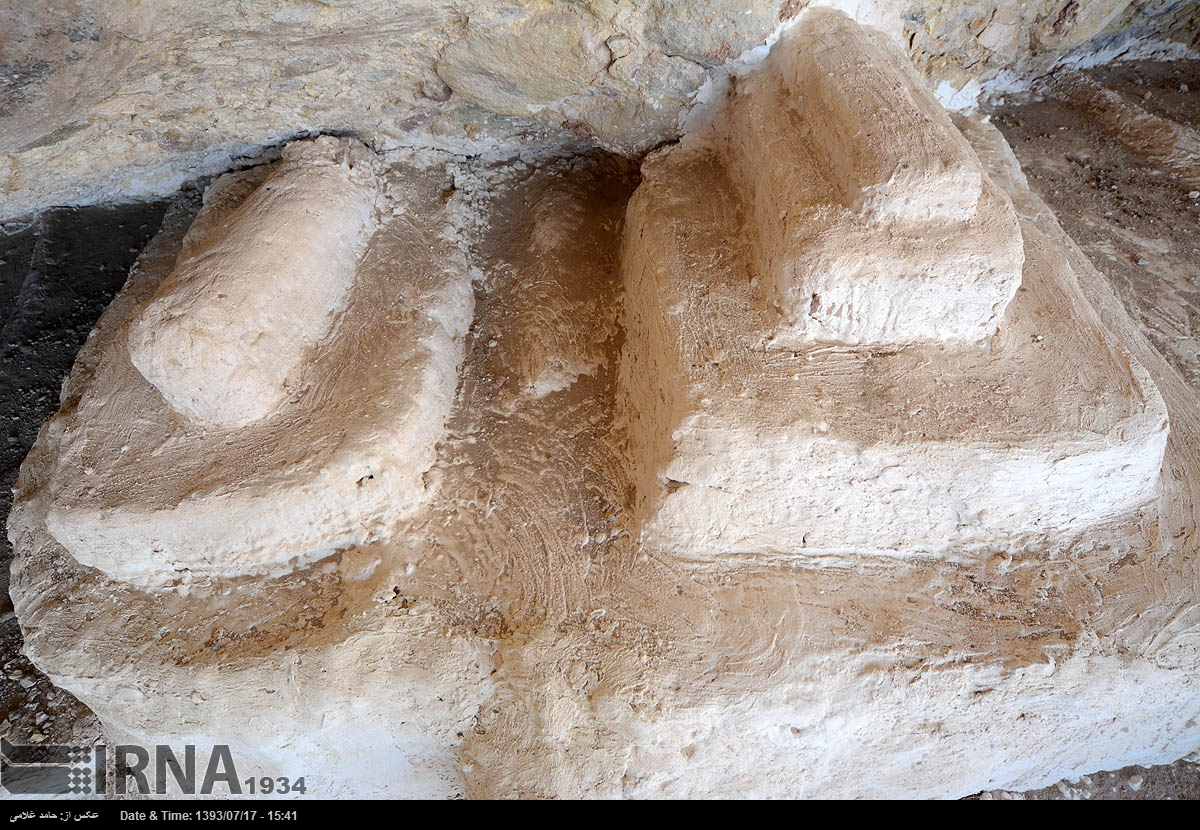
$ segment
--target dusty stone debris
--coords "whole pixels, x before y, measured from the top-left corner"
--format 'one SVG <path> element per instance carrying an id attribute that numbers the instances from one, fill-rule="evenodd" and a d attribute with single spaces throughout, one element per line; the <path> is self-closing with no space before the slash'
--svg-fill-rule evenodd
<path id="1" fill-rule="evenodd" d="M 0 217 L 149 193 L 163 198 L 122 241 L 114 297 L 83 343 L 57 398 L 23 404 L 38 417 L 13 445 L 12 562 L 4 673 L 15 689 L 0 729 L 23 741 L 103 738 L 114 743 L 224 745 L 255 775 L 308 779 L 310 797 L 1046 797 L 1200 795 L 1200 635 L 1197 485 L 1200 481 L 1200 282 L 1187 221 L 1200 222 L 1196 92 L 1194 3 L 1093 3 L 413 3 L 168 5 L 157 16 L 112 0 L 103 4 L 15 5 L 0 89 Z M 1062 161 L 1027 144 L 1022 116 L 1045 124 L 1047 101 L 1061 101 L 1085 127 L 1054 127 L 1091 168 L 1122 152 L 1146 167 L 1120 240 L 1142 253 L 1109 268 L 1097 217 L 1042 183 Z M 3 347 L 10 379 L 31 384 L 36 309 L 66 304 L 19 268 Z M 1194 73 L 1131 96 L 1110 60 L 1150 55 Z M 50 270 L 45 214 L 4 227 L 13 261 Z M 1167 303 L 1143 264 L 1172 275 Z M 231 64 L 271 92 L 220 76 Z M 1170 210 L 1177 230 L 1150 230 Z"/>

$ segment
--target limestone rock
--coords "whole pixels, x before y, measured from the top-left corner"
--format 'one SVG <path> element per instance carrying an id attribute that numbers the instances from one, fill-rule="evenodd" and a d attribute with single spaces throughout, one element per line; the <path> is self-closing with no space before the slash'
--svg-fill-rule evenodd
<path id="1" fill-rule="evenodd" d="M 507 115 L 531 115 L 541 106 L 577 92 L 596 77 L 608 65 L 609 53 L 603 39 L 597 31 L 596 21 L 564 9 L 536 12 L 515 26 L 471 35 L 448 46 L 438 62 L 438 73 L 455 93 L 484 108 Z"/>
<path id="2" fill-rule="evenodd" d="M 679 556 L 640 536 L 630 501 L 633 471 L 613 431 L 619 360 L 620 276 L 615 242 L 638 238 L 618 220 L 630 187 L 627 170 L 614 160 L 459 165 L 454 166 L 454 231 L 480 275 L 480 293 L 453 412 L 428 473 L 433 498 L 368 545 L 350 544 L 319 561 L 257 579 L 186 573 L 150 590 L 79 564 L 45 526 L 58 437 L 48 428 L 24 468 L 10 530 L 19 551 L 12 588 L 31 658 L 98 712 L 115 741 L 228 743 L 240 765 L 260 775 L 313 775 L 308 796 L 961 796 L 989 787 L 1036 787 L 1086 770 L 1181 757 L 1197 745 L 1194 555 L 1195 395 L 1160 372 L 1174 417 L 1157 501 L 1049 545 L 902 558 L 849 550 L 840 556 L 736 554 L 697 559 Z M 1114 336 L 1085 325 L 1082 348 L 1105 352 L 1059 368 L 1034 351 L 1046 374 L 1060 380 L 1090 366 L 1152 359 L 1085 272 L 1085 263 L 1021 179 L 993 130 L 960 122 L 1021 215 L 1027 241 L 1049 252 L 1049 275 L 1076 274 L 1081 284 L 1069 293 L 1074 320 L 1117 319 Z M 68 388 L 63 420 L 96 383 L 97 358 L 122 341 L 114 335 L 153 291 L 135 280 L 88 345 Z M 432 238 L 420 217 L 438 217 L 446 178 L 433 174 L 426 191 L 402 158 L 390 158 L 388 179 L 408 194 L 414 244 Z M 876 354 L 846 354 L 837 370 L 875 391 L 887 374 Z M 138 273 L 169 274 L 182 246 L 179 228 L 148 252 Z M 933 376 L 972 400 L 974 365 Z M 1065 409 L 1090 394 L 1087 373 L 1059 385 Z M 685 194 L 686 217 L 713 211 L 695 189 Z M 567 365 L 583 368 L 568 385 L 537 383 Z M 717 263 L 734 255 L 724 234 L 705 254 Z M 423 248 L 415 244 L 380 259 L 401 264 Z M 998 414 L 992 428 L 1010 431 L 1018 420 Z M 1135 407 L 1132 396 L 1108 401 L 1113 410 Z M 722 370 L 743 371 L 732 357 Z"/>
<path id="3" fill-rule="evenodd" d="M 88 369 L 95 381 L 68 394 L 72 403 L 46 428 L 57 458 L 39 485 L 48 492 L 47 527 L 78 561 L 120 578 L 151 585 L 187 575 L 261 574 L 294 568 L 348 544 L 366 544 L 425 500 L 425 481 L 453 399 L 471 307 L 470 277 L 435 175 L 405 167 L 378 183 L 366 157 L 352 171 L 334 139 L 291 147 L 264 180 L 261 169 L 218 184 L 197 220 L 190 244 L 168 235 L 159 245 L 184 248 L 172 272 L 169 253 L 151 259 L 101 325 L 103 350 Z M 394 207 L 382 218 L 365 257 L 358 259 L 374 220 L 376 187 Z"/>
<path id="4" fill-rule="evenodd" d="M 835 178 L 847 208 L 873 221 L 931 218 L 964 219 L 976 213 L 984 176 L 971 149 L 905 57 L 883 34 L 861 26 L 839 11 L 815 8 L 788 30 L 774 49 L 782 78 L 773 83 L 793 99 L 800 119 L 809 124 L 815 148 Z"/>
<path id="5" fill-rule="evenodd" d="M 332 48 L 339 61 L 306 71 L 322 114 L 395 138 L 402 106 L 368 116 L 383 90 L 421 89 L 422 140 L 474 130 L 473 156 L 392 150 L 375 159 L 384 210 L 337 317 L 277 409 L 240 427 L 214 428 L 174 411 L 128 358 L 129 332 L 166 280 L 274 174 L 269 163 L 216 182 L 199 214 L 180 204 L 79 356 L 61 405 L 23 465 L 8 531 L 17 550 L 11 591 L 31 660 L 99 713 L 112 740 L 228 745 L 248 774 L 310 777 L 309 797 L 961 796 L 996 787 L 1030 788 L 1096 769 L 1182 758 L 1200 745 L 1197 555 L 1200 407 L 1196 394 L 1153 350 L 1026 182 L 998 132 L 972 117 L 954 120 L 979 161 L 981 205 L 993 186 L 1020 222 L 1022 285 L 988 342 L 770 348 L 780 318 L 756 269 L 760 217 L 725 148 L 703 126 L 643 163 L 641 186 L 632 162 L 586 148 L 589 114 L 627 136 L 670 119 L 629 88 L 649 60 L 668 78 L 686 58 L 655 57 L 636 6 L 593 2 L 613 63 L 605 78 L 540 108 L 536 119 L 497 115 L 446 93 L 431 74 L 441 46 L 407 65 L 404 49 L 429 42 L 407 14 L 446 12 L 439 45 L 466 36 L 471 23 L 450 7 L 245 4 L 245 21 L 206 3 L 207 29 L 177 28 L 179 9 L 128 18 L 157 49 L 223 54 L 202 36 L 254 30 L 273 45 L 290 35 L 295 60 Z M 125 131 L 49 129 L 12 169 L 65 174 L 59 193 L 132 174 L 224 158 L 201 139 L 184 154 L 116 155 L 84 181 L 72 149 L 121 147 Z M 242 96 L 248 136 L 295 125 L 297 81 L 258 109 Z M 156 74 L 137 41 L 121 41 L 137 79 L 168 84 L 190 75 Z M 519 30 L 525 9 L 490 17 L 477 8 L 476 25 Z M 186 84 L 164 96 L 185 110 L 199 87 Z M 397 49 L 355 61 L 382 34 Z M 675 482 L 658 479 L 668 462 L 687 469 Z M 898 219 L 863 218 L 864 234 Z M 192 130 L 186 113 L 159 123 Z"/>
<path id="6" fill-rule="evenodd" d="M 667 0 L 653 0 L 646 9 L 652 15 L 648 28 L 650 40 L 666 54 L 678 56 L 705 66 L 717 66 L 758 45 L 765 32 L 770 32 L 789 5 L 769 0 L 715 0 L 704 4 L 671 2 Z"/>
<path id="7" fill-rule="evenodd" d="M 10 35 L 0 40 L 0 218 L 10 218 L 50 206 L 173 193 L 186 180 L 222 172 L 296 137 L 322 132 L 356 135 L 374 148 L 437 147 L 474 153 L 561 142 L 580 135 L 609 150 L 637 154 L 679 135 L 679 117 L 707 76 L 762 45 L 778 25 L 809 4 L 794 0 L 593 2 L 401 0 L 279 4 L 273 0 L 215 0 L 205 3 L 104 0 L 45 3 L 0 0 L 0 14 Z M 970 102 L 983 84 L 1012 89 L 1074 50 L 1117 52 L 1154 35 L 1195 46 L 1196 5 L 1094 0 L 1084 3 L 1049 0 L 1017 4 L 995 0 L 876 0 L 852 4 L 858 21 L 885 29 L 907 52 L 931 84 Z"/>
<path id="8" fill-rule="evenodd" d="M 749 109 L 741 99 L 784 85 L 770 61 L 761 82 L 739 80 L 730 122 L 718 121 L 716 132 L 645 163 L 643 184 L 632 200 L 623 268 L 627 293 L 624 384 L 644 532 L 655 545 L 687 557 L 769 552 L 816 555 L 864 551 L 908 555 L 1046 543 L 1045 534 L 1067 536 L 1141 508 L 1153 500 L 1167 434 L 1166 408 L 1145 371 L 1112 345 L 1080 295 L 1070 268 L 1045 235 L 1027 223 L 1018 231 L 1012 205 L 982 173 L 975 153 L 943 114 L 938 129 L 954 133 L 959 170 L 972 169 L 993 203 L 975 208 L 1012 218 L 999 234 L 962 233 L 976 264 L 999 247 L 999 259 L 1016 269 L 1024 259 L 1024 291 L 1009 305 L 1013 282 L 988 309 L 994 315 L 1009 306 L 998 335 L 985 346 L 948 347 L 953 327 L 934 345 L 864 351 L 796 345 L 797 351 L 782 350 L 765 290 L 778 297 L 780 277 L 762 267 L 757 245 L 730 242 L 778 233 L 777 211 L 794 209 L 787 195 L 814 189 L 811 168 L 795 177 L 798 140 L 767 119 L 738 115 L 776 112 L 774 96 Z M 883 306 L 891 313 L 860 338 L 871 344 L 926 312 L 935 326 L 952 314 L 972 311 L 960 270 L 942 284 L 941 261 L 909 273 L 908 247 L 895 244 L 886 215 L 875 209 L 873 222 L 857 233 L 832 230 L 823 246 L 800 238 L 785 254 L 818 260 L 838 282 L 802 310 L 815 317 L 831 306 L 862 329 L 862 309 Z M 908 136 L 896 131 L 897 149 L 881 134 L 858 135 L 863 146 L 878 146 L 874 162 L 902 171 Z M 1047 348 L 1054 348 L 1069 375 L 1089 378 L 1086 390 L 1068 390 L 1044 370 Z M 956 225 L 934 223 L 912 235 L 941 255 Z M 911 213 L 924 199 L 903 189 L 903 175 L 889 178 L 891 207 Z M 807 15 L 801 33 L 855 24 L 819 9 Z M 891 106 L 892 78 L 879 78 L 859 94 L 881 108 Z M 931 293 L 951 296 L 946 305 L 906 289 L 905 281 L 934 282 Z M 804 52 L 804 40 L 781 39 L 775 50 Z M 720 152 L 725 143 L 735 145 L 735 162 L 723 169 Z M 846 36 L 856 54 L 871 55 L 866 45 Z M 1023 257 L 1007 251 L 1025 232 Z M 864 273 L 852 264 L 867 260 L 875 267 Z M 890 65 L 877 54 L 874 69 Z"/>
<path id="9" fill-rule="evenodd" d="M 130 361 L 175 410 L 203 424 L 240 428 L 271 413 L 288 397 L 288 381 L 332 325 L 343 306 L 367 242 L 376 227 L 377 186 L 368 150 L 324 138 L 288 147 L 278 170 L 214 229 L 163 282 L 129 334 Z"/>
<path id="10" fill-rule="evenodd" d="M 629 163 L 603 156 L 466 170 L 445 154 L 394 155 L 378 163 L 394 213 L 382 219 L 334 336 L 350 342 L 329 352 L 340 372 L 313 391 L 313 410 L 298 402 L 283 411 L 294 438 L 276 437 L 298 460 L 327 463 L 328 474 L 292 485 L 284 470 L 239 463 L 237 453 L 270 432 L 261 421 L 203 444 L 175 433 L 161 403 L 134 433 L 167 439 L 161 468 L 150 452 L 135 463 L 110 443 L 91 442 L 87 457 L 110 459 L 86 480 L 100 480 L 124 463 L 107 495 L 132 513 L 157 485 L 173 496 L 183 452 L 218 479 L 248 491 L 261 481 L 255 515 L 233 515 L 220 497 L 199 505 L 211 523 L 192 527 L 189 550 L 213 558 L 163 576 L 164 556 L 147 563 L 138 537 L 112 546 L 114 566 L 86 567 L 46 528 L 61 486 L 86 473 L 57 462 L 80 448 L 61 435 L 87 423 L 104 431 L 104 406 L 80 407 L 122 377 L 144 399 L 156 394 L 131 366 L 105 367 L 123 361 L 123 334 L 177 260 L 243 202 L 270 171 L 256 168 L 253 182 L 218 181 L 195 221 L 181 209 L 143 256 L 134 277 L 83 350 L 60 419 L 48 426 L 20 484 L 23 495 L 10 527 L 22 553 L 14 587 L 32 653 L 98 713 L 111 740 L 155 744 L 168 724 L 187 723 L 191 743 L 228 743 L 240 769 L 260 775 L 309 775 L 309 796 L 455 797 L 466 791 L 465 737 L 483 735 L 486 702 L 520 673 L 518 656 L 499 647 L 512 632 L 511 602 L 527 585 L 491 571 L 490 552 L 511 545 L 532 557 L 516 566 L 527 577 L 565 554 L 582 575 L 584 558 L 627 542 L 614 517 L 625 485 L 621 454 L 604 438 L 610 423 L 618 313 L 617 230 L 630 187 Z M 453 411 L 423 480 L 429 495 L 413 513 L 391 485 L 387 462 L 423 460 L 423 448 L 387 410 L 405 411 L 399 394 L 431 388 L 453 395 L 456 373 L 467 401 Z M 237 523 L 259 519 L 313 545 L 288 563 L 249 553 Z M 66 643 L 57 615 L 64 589 L 81 597 L 75 611 L 96 631 L 126 614 L 97 649 Z M 462 259 L 485 287 L 461 371 L 457 362 L 471 307 Z M 355 503 L 342 498 L 340 473 L 350 462 L 373 465 Z M 142 515 L 141 537 L 185 524 L 173 510 Z M 593 538 L 580 550 L 578 525 L 565 516 L 582 509 Z M 369 539 L 338 541 L 330 514 Z M 85 515 L 61 519 L 90 545 Z M 53 560 L 65 578 L 45 581 L 37 574 Z M 426 394 L 425 405 L 435 415 L 442 399 Z M 154 480 L 121 492 L 139 473 Z M 561 458 L 556 465 L 529 464 L 530 458 Z"/>
<path id="11" fill-rule="evenodd" d="M 760 68 L 738 78 L 727 116 L 717 125 L 712 143 L 727 156 L 732 180 L 742 191 L 751 233 L 757 240 L 753 266 L 769 299 L 782 315 L 772 343 L 784 349 L 815 342 L 901 345 L 914 342 L 978 342 L 991 335 L 1021 281 L 1021 234 L 1009 199 L 988 180 L 972 150 L 896 48 L 882 34 L 860 27 L 840 12 L 814 8 L 783 36 Z"/>

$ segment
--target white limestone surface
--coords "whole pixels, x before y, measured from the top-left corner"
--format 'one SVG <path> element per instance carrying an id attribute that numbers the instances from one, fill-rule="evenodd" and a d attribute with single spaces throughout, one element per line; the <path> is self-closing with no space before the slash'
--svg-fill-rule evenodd
<path id="1" fill-rule="evenodd" d="M 799 348 L 814 343 L 905 345 L 918 342 L 975 343 L 992 336 L 1020 282 L 1023 251 L 1018 221 L 1007 196 L 989 180 L 974 152 L 900 50 L 887 36 L 860 26 L 840 12 L 820 7 L 809 11 L 781 35 L 761 64 L 740 77 L 705 142 L 720 150 L 753 221 L 747 229 L 756 244 L 751 261 L 764 292 L 779 314 L 772 343 L 779 348 Z"/>
<path id="2" fill-rule="evenodd" d="M 352 257 L 368 223 L 369 190 L 345 178 L 356 174 L 323 158 L 310 162 L 304 152 L 286 155 L 282 172 L 251 170 L 214 185 L 173 272 L 168 254 L 147 260 L 100 324 L 87 382 L 72 382 L 64 409 L 45 427 L 56 458 L 43 486 L 49 489 L 48 530 L 79 562 L 140 585 L 168 581 L 182 573 L 218 575 L 277 573 L 318 559 L 346 546 L 378 540 L 393 521 L 416 510 L 426 497 L 425 477 L 451 405 L 473 305 L 468 269 L 443 194 L 445 172 L 404 165 L 384 174 L 379 186 L 390 206 L 360 263 Z M 265 229 L 310 209 L 297 236 Z M 289 193 L 315 178 L 320 184 L 310 201 Z M 204 407 L 204 420 L 179 412 L 169 400 L 191 414 Z M 182 242 L 177 238 L 160 240 L 162 251 Z M 267 190 L 280 186 L 279 205 Z"/>
<path id="3" fill-rule="evenodd" d="M 1024 182 L 1002 139 L 985 125 L 961 120 L 984 168 L 1020 214 L 1025 277 L 996 334 L 980 344 L 780 348 L 777 317 L 755 269 L 754 221 L 720 148 L 687 146 L 651 160 L 624 225 L 629 168 L 613 159 L 440 161 L 437 170 L 400 160 L 384 177 L 392 210 L 382 223 L 334 329 L 307 364 L 294 401 L 239 430 L 205 430 L 169 407 L 124 356 L 128 328 L 162 281 L 261 180 L 255 172 L 221 182 L 186 240 L 167 227 L 82 353 L 64 392 L 62 413 L 44 430 L 22 470 L 9 531 L 17 551 L 11 591 L 31 660 L 100 714 L 112 738 L 143 743 L 227 743 L 248 772 L 309 777 L 309 797 L 713 797 L 959 797 L 990 787 L 1038 787 L 1095 769 L 1179 759 L 1200 745 L 1196 482 L 1200 480 L 1196 394 L 1151 350 L 1110 291 Z M 479 268 L 478 304 L 449 420 L 421 482 L 422 510 L 389 488 L 410 434 L 403 395 L 455 374 L 433 346 L 466 329 L 473 269 Z M 134 527 L 128 542 L 67 536 L 76 518 L 103 532 Z M 284 563 L 237 523 L 247 517 L 273 532 Z M 167 527 L 174 560 L 142 542 Z M 103 544 L 111 574 L 76 559 Z M 668 500 L 699 492 L 690 515 Z M 626 239 L 623 280 L 614 245 Z"/>
<path id="4" fill-rule="evenodd" d="M 348 548 L 293 572 L 256 578 L 211 576 L 144 589 L 80 564 L 46 530 L 58 436 L 46 431 L 23 468 L 10 530 L 17 551 L 12 593 L 31 659 L 98 712 L 115 741 L 230 744 L 239 765 L 260 775 L 310 775 L 308 797 L 958 797 L 994 787 L 1032 788 L 1097 769 L 1182 758 L 1200 744 L 1195 487 L 1199 457 L 1195 393 L 1155 357 L 1107 289 L 1025 185 L 994 131 L 963 122 L 1029 225 L 1025 239 L 1081 280 L 1082 291 L 1038 289 L 1020 334 L 1044 346 L 1004 363 L 1012 371 L 987 373 L 988 353 L 969 351 L 974 362 L 936 362 L 937 349 L 843 351 L 804 387 L 818 403 L 826 385 L 843 389 L 816 424 L 881 445 L 893 423 L 931 441 L 954 430 L 1012 441 L 1033 410 L 1076 411 L 1083 434 L 1137 408 L 1132 389 L 1095 368 L 1122 361 L 1149 366 L 1172 409 L 1167 459 L 1154 502 L 1064 540 L 979 554 L 967 545 L 941 556 L 879 556 L 866 549 L 836 556 L 754 554 L 680 555 L 641 531 L 632 501 L 636 488 L 612 417 L 623 328 L 614 320 L 623 303 L 614 241 L 644 229 L 618 221 L 629 189 L 617 166 L 482 163 L 456 179 L 452 197 L 472 204 L 470 260 L 483 271 L 453 414 L 428 478 L 431 502 L 386 541 Z M 680 189 L 671 253 L 690 268 L 713 269 L 743 254 L 724 221 L 715 244 L 702 244 L 698 218 L 725 210 L 695 186 Z M 775 394 L 737 345 L 688 356 L 723 373 L 728 398 Z M 64 404 L 69 411 L 93 377 L 112 325 L 148 295 L 136 279 L 76 366 Z M 676 305 L 751 303 L 756 296 L 725 269 L 733 294 L 699 278 Z M 418 230 L 441 209 L 442 176 L 426 191 L 402 175 L 411 193 L 431 196 L 406 217 Z M 801 410 L 807 398 L 773 396 L 749 414 L 765 420 Z M 1081 331 L 1073 340 L 1047 322 L 1064 302 Z M 959 390 L 939 397 L 945 411 L 911 413 L 935 384 Z M 562 389 L 540 382 L 562 366 L 586 368 Z M 794 376 L 805 363 L 773 349 L 767 364 Z M 694 314 L 689 334 L 722 343 L 705 330 L 717 318 Z M 715 170 L 699 165 L 717 193 L 737 200 Z M 648 189 L 664 192 L 664 167 L 648 166 Z M 908 373 L 892 374 L 901 353 L 916 358 Z M 173 263 L 178 237 L 155 244 Z M 1012 407 L 993 404 L 1005 382 Z"/>
<path id="5" fill-rule="evenodd" d="M 786 89 L 769 59 L 756 78 L 738 83 L 727 122 L 720 114 L 709 133 L 649 160 L 628 210 L 623 269 L 627 296 L 623 391 L 638 494 L 638 515 L 647 541 L 683 556 L 707 558 L 741 553 L 937 555 L 1058 541 L 1152 503 L 1169 428 L 1165 405 L 1145 370 L 1113 342 L 1081 294 L 1062 241 L 1017 218 L 1011 202 L 984 174 L 978 211 L 1002 233 L 921 223 L 910 245 L 896 245 L 895 227 L 880 218 L 859 226 L 826 222 L 818 244 L 791 243 L 832 207 L 795 218 L 782 198 L 812 192 L 812 171 L 820 166 L 793 136 L 773 131 L 769 114 Z M 885 307 L 880 323 L 904 322 L 894 308 L 903 302 L 927 312 L 935 330 L 973 303 L 961 280 L 936 254 L 957 245 L 967 258 L 993 255 L 1024 272 L 998 286 L 1014 294 L 995 336 L 979 344 L 961 343 L 944 331 L 943 342 L 856 347 L 780 341 L 769 274 L 762 273 L 763 239 L 778 239 L 780 205 L 788 223 L 798 223 L 787 254 L 810 264 L 813 247 L 830 252 L 824 265 L 832 281 L 813 293 L 811 320 L 831 306 L 841 321 L 864 325 Z M 919 294 L 903 288 L 914 262 L 933 276 Z M 900 278 L 891 282 L 853 267 L 863 261 Z M 985 130 L 982 144 L 996 171 L 1004 167 Z M 800 173 L 772 191 L 775 168 Z M 943 114 L 936 131 L 953 131 L 955 144 L 967 142 Z M 784 40 L 775 46 L 785 57 L 804 45 Z M 824 25 L 832 14 L 811 14 Z"/>
<path id="6" fill-rule="evenodd" d="M 344 303 L 366 245 L 377 226 L 376 201 L 378 186 L 371 152 L 360 144 L 326 137 L 290 145 L 272 175 L 201 241 L 159 287 L 154 298 L 131 327 L 128 347 L 131 361 L 173 409 L 206 426 L 242 427 L 273 412 L 288 399 L 289 386 L 317 343 L 325 337 Z"/>

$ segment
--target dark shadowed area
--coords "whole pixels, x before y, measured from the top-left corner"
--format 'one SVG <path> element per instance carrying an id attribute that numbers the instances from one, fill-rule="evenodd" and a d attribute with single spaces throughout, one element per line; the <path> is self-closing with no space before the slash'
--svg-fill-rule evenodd
<path id="1" fill-rule="evenodd" d="M 0 230 L 0 401 L 5 441 L 0 450 L 0 513 L 7 517 L 20 464 L 33 444 L 43 423 L 58 410 L 60 387 L 95 322 L 122 285 L 138 254 L 158 229 L 168 202 L 161 201 L 52 209 L 31 220 L 6 222 Z M 0 546 L 0 734 L 26 743 L 91 741 L 100 736 L 100 727 L 93 714 L 68 693 L 56 687 L 23 656 L 21 635 L 8 591 L 12 549 L 6 532 Z"/>

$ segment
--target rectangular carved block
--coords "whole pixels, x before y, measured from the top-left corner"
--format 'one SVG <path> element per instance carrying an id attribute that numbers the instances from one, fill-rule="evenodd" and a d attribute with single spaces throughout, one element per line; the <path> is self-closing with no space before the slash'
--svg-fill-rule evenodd
<path id="1" fill-rule="evenodd" d="M 762 66 L 739 78 L 726 110 L 714 126 L 714 137 L 753 223 L 746 230 L 755 243 L 752 259 L 764 293 L 778 313 L 771 345 L 787 349 L 820 342 L 853 345 L 901 345 L 920 342 L 973 343 L 991 337 L 1020 283 L 1023 249 L 1019 224 L 1008 197 L 989 180 L 974 152 L 900 52 L 880 34 L 863 29 L 838 12 L 815 8 L 775 44 Z"/>

